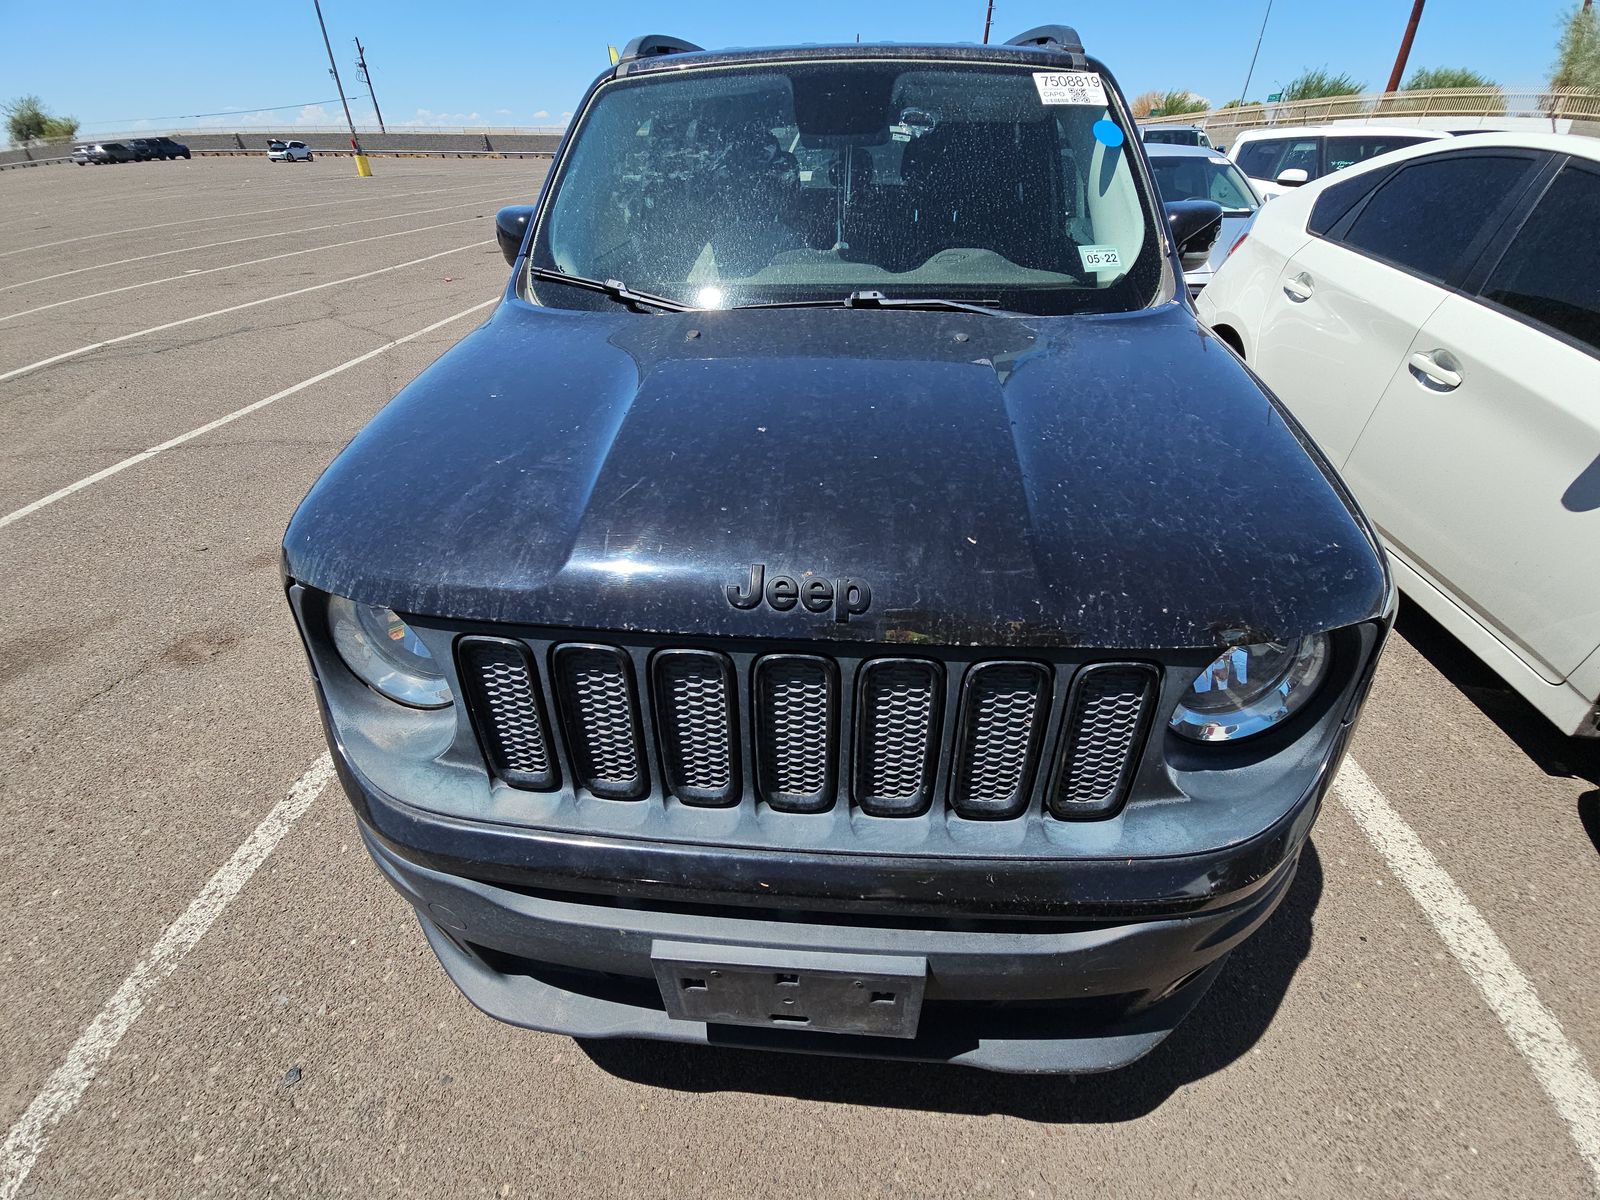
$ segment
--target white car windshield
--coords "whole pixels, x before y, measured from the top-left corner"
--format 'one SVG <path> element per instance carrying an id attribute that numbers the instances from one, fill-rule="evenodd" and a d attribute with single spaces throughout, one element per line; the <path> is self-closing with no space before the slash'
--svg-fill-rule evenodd
<path id="1" fill-rule="evenodd" d="M 1250 215 L 1260 206 L 1254 191 L 1231 162 L 1220 156 L 1209 157 L 1168 155 L 1151 155 L 1151 165 L 1163 201 L 1198 199 L 1212 201 L 1222 206 L 1226 215 Z"/>
<path id="2" fill-rule="evenodd" d="M 1042 71 L 1021 66 L 877 59 L 697 69 L 664 76 L 647 72 L 605 84 L 586 108 L 545 207 L 532 250 L 536 268 L 626 285 L 701 308 L 835 299 L 863 289 L 903 298 L 941 297 L 1033 312 L 1121 311 L 1151 304 L 1161 279 L 1162 248 L 1126 136 L 1132 125 L 1102 97 L 1099 75 Z M 554 303 L 584 303 L 562 288 L 535 284 L 539 299 Z M 1066 83 L 1048 90 L 1044 76 Z"/>

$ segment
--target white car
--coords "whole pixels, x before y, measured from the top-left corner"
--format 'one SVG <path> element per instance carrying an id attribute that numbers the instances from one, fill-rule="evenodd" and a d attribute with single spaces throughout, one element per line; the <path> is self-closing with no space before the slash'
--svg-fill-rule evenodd
<path id="1" fill-rule="evenodd" d="M 1238 133 L 1228 153 L 1263 199 L 1270 199 L 1292 189 L 1383 154 L 1422 142 L 1451 136 L 1445 131 L 1387 125 L 1346 124 L 1265 127 Z"/>
<path id="2" fill-rule="evenodd" d="M 1185 281 L 1191 297 L 1200 292 L 1246 230 L 1252 217 L 1261 207 L 1261 200 L 1233 163 L 1217 151 L 1190 145 L 1147 143 L 1145 147 L 1161 198 L 1166 202 L 1193 199 L 1214 201 L 1223 208 L 1221 228 L 1205 265 L 1185 270 Z"/>
<path id="3" fill-rule="evenodd" d="M 1389 547 L 1399 586 L 1566 733 L 1600 736 L 1600 347 L 1600 140 L 1574 135 L 1493 133 L 1419 145 L 1356 167 L 1268 204 L 1196 302 L 1200 315 L 1277 394 L 1342 474 Z"/>
<path id="4" fill-rule="evenodd" d="M 296 140 L 287 141 L 273 140 L 268 143 L 267 159 L 274 162 L 313 161 L 313 154 L 305 142 Z"/>

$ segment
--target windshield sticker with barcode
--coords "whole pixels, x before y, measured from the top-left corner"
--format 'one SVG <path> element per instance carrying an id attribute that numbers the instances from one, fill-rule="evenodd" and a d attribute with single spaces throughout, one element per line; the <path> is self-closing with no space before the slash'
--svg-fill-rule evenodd
<path id="1" fill-rule="evenodd" d="M 1034 72 L 1033 77 L 1042 105 L 1088 105 L 1100 108 L 1106 107 L 1106 98 L 1103 80 L 1096 72 Z"/>
<path id="2" fill-rule="evenodd" d="M 1117 248 L 1112 246 L 1092 245 L 1078 246 L 1083 268 L 1087 271 L 1096 273 L 1121 270 L 1122 265 Z"/>

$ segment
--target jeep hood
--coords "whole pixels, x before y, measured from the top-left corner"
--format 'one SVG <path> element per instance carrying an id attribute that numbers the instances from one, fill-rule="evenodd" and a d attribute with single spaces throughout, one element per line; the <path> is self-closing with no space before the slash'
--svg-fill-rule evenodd
<path id="1" fill-rule="evenodd" d="M 598 629 L 712 635 L 1143 649 L 1286 638 L 1381 614 L 1389 581 L 1368 527 L 1326 467 L 1249 374 L 1178 305 L 1113 317 L 1016 318 L 922 311 L 822 309 L 644 314 L 544 309 L 511 300 L 395 398 L 331 465 L 298 510 L 285 536 L 286 573 L 312 586 L 419 615 Z M 852 579 L 871 587 L 871 608 L 847 621 L 802 609 L 734 608 L 725 589 L 749 578 L 754 563 L 772 575 Z"/>

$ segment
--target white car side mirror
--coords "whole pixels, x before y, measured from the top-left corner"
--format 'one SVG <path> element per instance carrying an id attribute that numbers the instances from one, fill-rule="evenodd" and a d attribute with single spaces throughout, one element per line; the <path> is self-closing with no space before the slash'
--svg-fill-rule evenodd
<path id="1" fill-rule="evenodd" d="M 1278 185 L 1290 187 L 1299 186 L 1309 181 L 1309 174 L 1305 169 L 1297 168 L 1288 168 L 1279 173 L 1275 181 Z"/>

